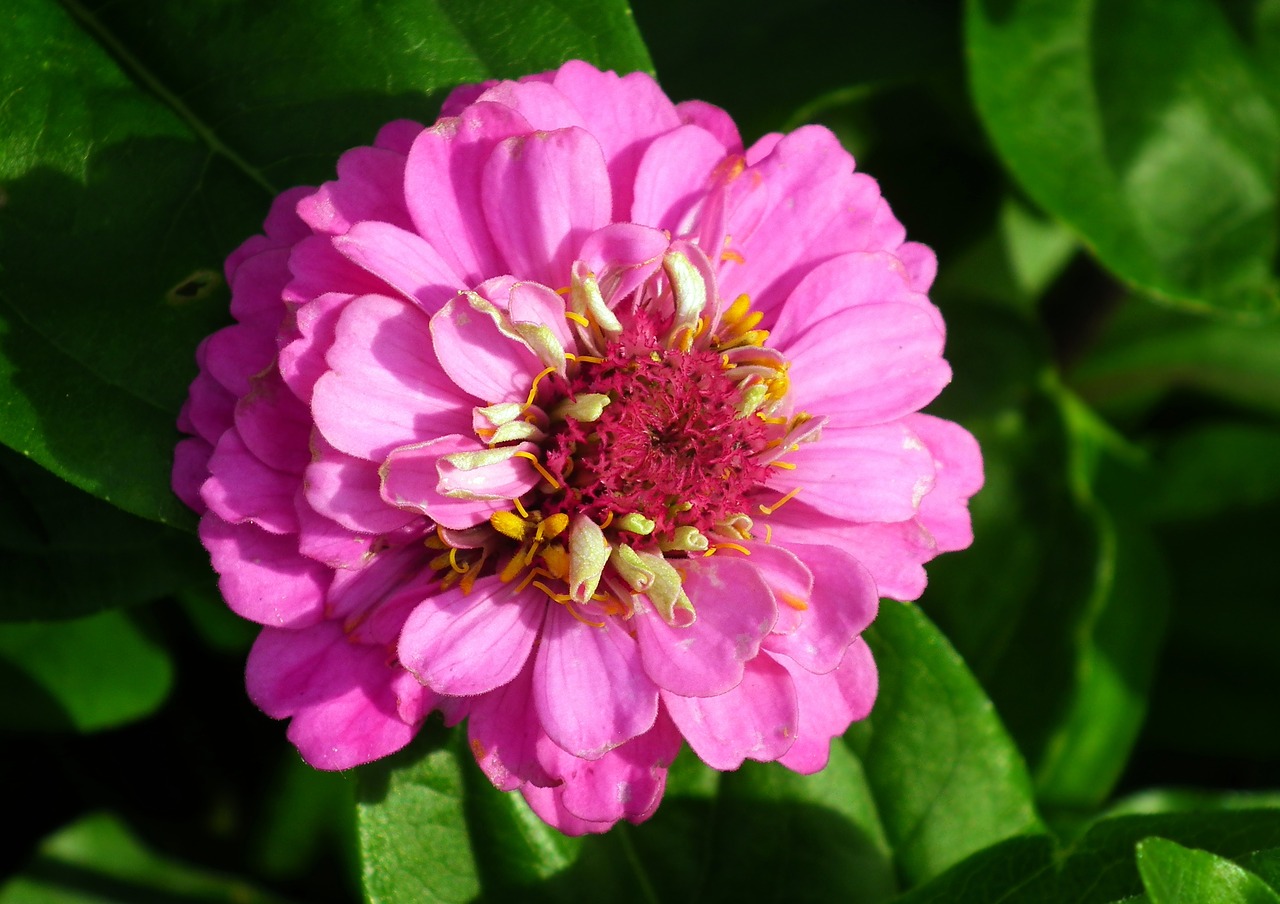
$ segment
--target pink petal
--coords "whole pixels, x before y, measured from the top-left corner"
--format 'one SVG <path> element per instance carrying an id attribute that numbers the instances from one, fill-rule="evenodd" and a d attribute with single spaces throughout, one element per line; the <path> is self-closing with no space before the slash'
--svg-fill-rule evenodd
<path id="1" fill-rule="evenodd" d="M 514 456 L 482 466 L 465 470 L 446 460 L 446 456 L 499 450 L 487 450 L 475 440 L 456 435 L 449 435 L 426 443 L 402 447 L 392 451 L 381 469 L 383 500 L 392 506 L 426 515 L 444 527 L 462 529 L 484 522 L 493 512 L 511 509 L 510 500 L 519 497 L 537 485 L 541 478 L 528 459 Z M 530 444 L 520 444 L 524 452 L 537 448 Z"/>
<path id="2" fill-rule="evenodd" d="M 491 313 L 485 311 L 486 303 L 471 296 L 461 296 L 450 301 L 431 318 L 430 327 L 433 345 L 443 370 L 457 387 L 486 404 L 515 401 L 524 403 L 534 377 L 545 367 L 525 343 L 501 332 Z"/>
<path id="3" fill-rule="evenodd" d="M 509 290 L 508 315 L 512 323 L 543 325 L 553 334 L 563 350 L 572 353 L 576 351 L 576 341 L 569 329 L 565 313 L 564 299 L 552 290 L 540 284 L 528 282 L 517 282 Z"/>
<path id="4" fill-rule="evenodd" d="M 184 409 L 187 418 L 197 434 L 212 445 L 217 443 L 223 433 L 233 425 L 233 414 L 237 397 L 220 384 L 205 367 L 210 336 L 197 347 L 196 357 L 200 370 L 189 388 L 188 404 Z"/>
<path id="5" fill-rule="evenodd" d="M 526 782 L 546 787 L 554 782 L 537 759 L 537 742 L 544 734 L 534 709 L 532 667 L 530 662 L 513 680 L 490 692 L 473 699 L 468 720 L 468 731 L 471 749 L 478 763 L 495 787 L 503 791 L 511 791 Z"/>
<path id="6" fill-rule="evenodd" d="M 798 628 L 803 617 L 801 611 L 795 604 L 809 600 L 813 590 L 814 580 L 812 572 L 792 551 L 779 545 L 756 542 L 742 543 L 750 552 L 750 562 L 772 592 L 777 602 L 778 617 L 772 629 L 772 634 L 791 634 Z"/>
<path id="7" fill-rule="evenodd" d="M 800 445 L 799 450 L 785 454 L 783 458 L 797 467 L 784 478 L 802 485 L 806 503 L 819 510 L 852 521 L 896 522 L 914 517 L 923 498 L 934 486 L 934 458 L 902 420 L 869 427 L 824 427 L 819 441 Z"/>
<path id="8" fill-rule="evenodd" d="M 878 607 L 877 589 L 871 574 L 849 553 L 831 546 L 794 546 L 790 547 L 810 568 L 814 577 L 814 586 L 799 626 L 792 634 L 770 634 L 763 646 L 770 652 L 788 657 L 810 672 L 819 673 L 831 672 L 839 665 L 849 647 L 874 618 Z"/>
<path id="9" fill-rule="evenodd" d="M 482 182 L 482 207 L 490 232 L 514 275 L 556 288 L 570 285 L 570 266 L 586 236 L 610 222 L 612 195 L 604 157 L 596 138 L 579 128 L 568 128 L 511 138 L 499 143 L 485 167 Z"/>
<path id="10" fill-rule="evenodd" d="M 489 692 L 515 679 L 527 659 L 547 607 L 544 599 L 535 591 L 517 594 L 514 587 L 493 576 L 476 581 L 469 594 L 458 587 L 426 597 L 407 619 L 399 643 L 399 661 L 422 682 L 443 695 L 468 696 Z"/>
<path id="11" fill-rule="evenodd" d="M 551 84 L 551 78 L 532 77 L 514 81 L 506 81 L 495 83 L 478 98 L 477 104 L 498 104 L 518 113 L 529 126 L 524 131 L 550 131 L 571 127 L 585 127 L 585 122 L 580 111 L 566 95 Z"/>
<path id="12" fill-rule="evenodd" d="M 613 827 L 614 823 L 606 821 L 595 822 L 581 819 L 568 811 L 563 802 L 564 786 L 548 788 L 527 784 L 520 788 L 520 792 L 532 810 L 539 818 L 565 835 L 574 837 L 586 834 L 598 834 L 606 832 Z"/>
<path id="13" fill-rule="evenodd" d="M 300 476 L 310 458 L 309 442 L 311 419 L 306 408 L 285 384 L 278 370 L 274 368 L 252 378 L 250 392 L 236 403 L 234 417 L 237 431 L 247 448 L 264 463 L 280 471 Z"/>
<path id="14" fill-rule="evenodd" d="M 917 242 L 905 242 L 892 252 L 902 261 L 912 287 L 917 292 L 926 293 L 932 285 L 937 272 L 937 257 L 929 247 Z"/>
<path id="15" fill-rule="evenodd" d="M 324 622 L 299 631 L 265 628 L 251 649 L 246 670 L 246 682 L 250 698 L 271 717 L 292 719 L 287 735 L 312 767 L 329 770 L 347 769 L 393 753 L 411 740 L 419 726 L 405 723 L 399 716 L 399 702 L 393 686 L 398 670 L 388 667 L 386 648 L 351 644 L 334 622 Z"/>
<path id="16" fill-rule="evenodd" d="M 407 299 L 415 301 L 428 313 L 433 313 L 450 298 L 467 288 L 465 281 L 440 255 L 433 247 L 416 234 L 389 223 L 363 222 L 355 225 L 346 234 L 333 238 L 334 246 L 343 256 L 396 290 Z"/>
<path id="17" fill-rule="evenodd" d="M 276 353 L 274 333 L 264 331 L 256 325 L 234 324 L 216 332 L 203 341 L 202 368 L 230 393 L 238 398 L 247 394 L 251 388 L 250 379 L 273 363 Z"/>
<path id="18" fill-rule="evenodd" d="M 354 296 L 338 293 L 321 295 L 300 307 L 295 314 L 295 335 L 287 338 L 279 354 L 279 372 L 293 393 L 306 404 L 310 404 L 315 384 L 329 368 L 325 360 L 325 353 L 335 340 L 338 321 L 343 310 Z"/>
<path id="19" fill-rule="evenodd" d="M 295 306 L 305 304 L 324 294 L 335 293 L 355 296 L 370 294 L 391 294 L 391 288 L 383 281 L 344 257 L 335 247 L 331 236 L 314 235 L 296 244 L 291 251 L 289 265 L 293 277 L 285 287 L 282 294 L 285 301 Z"/>
<path id="20" fill-rule="evenodd" d="M 745 663 L 757 655 L 761 643 L 778 616 L 773 596 L 757 571 L 744 559 L 728 556 L 690 560 L 684 588 L 696 611 L 696 622 L 686 627 L 670 627 L 654 610 L 640 603 L 633 621 L 645 672 L 657 685 L 680 695 L 706 697 L 723 693 L 741 682 Z"/>
<path id="21" fill-rule="evenodd" d="M 508 269 L 491 237 L 481 212 L 481 175 L 486 161 L 500 140 L 532 131 L 527 121 L 514 110 L 498 104 L 482 103 L 470 107 L 455 118 L 445 118 L 419 135 L 410 150 L 405 175 L 405 194 L 416 230 L 469 286 Z"/>
<path id="22" fill-rule="evenodd" d="M 679 103 L 675 108 L 682 122 L 697 126 L 712 134 L 725 149 L 726 154 L 742 154 L 743 146 L 739 132 L 731 117 L 722 109 L 702 101 L 692 100 Z"/>
<path id="23" fill-rule="evenodd" d="M 888 422 L 918 410 L 934 398 L 950 380 L 951 370 L 941 356 L 943 339 L 929 315 L 912 304 L 875 304 L 853 307 L 829 319 L 822 330 L 810 331 L 783 351 L 791 361 L 790 378 L 795 399 L 809 412 L 830 416 L 835 424 L 868 425 Z"/>
<path id="24" fill-rule="evenodd" d="M 596 277 L 604 300 L 610 306 L 617 305 L 658 271 L 670 244 L 668 236 L 660 230 L 631 223 L 613 223 L 595 232 L 586 239 L 579 253 L 579 258 Z"/>
<path id="25" fill-rule="evenodd" d="M 381 496 L 381 478 L 375 463 L 344 454 L 331 446 L 320 436 L 316 436 L 314 461 L 307 467 L 304 485 L 308 504 L 318 513 L 351 531 L 369 534 L 379 534 L 399 529 L 419 516 L 388 505 Z"/>
<path id="26" fill-rule="evenodd" d="M 464 431 L 470 427 L 470 405 L 440 369 L 432 352 L 428 318 L 410 303 L 379 296 L 366 296 L 349 303 L 339 319 L 335 340 L 326 357 L 331 370 L 316 383 L 311 407 L 317 428 L 335 448 L 357 457 L 380 461 L 392 448 L 426 438 Z"/>
<path id="27" fill-rule="evenodd" d="M 421 123 L 406 119 L 392 120 L 380 128 L 374 142 L 375 147 L 390 150 L 402 155 L 407 155 L 415 139 L 424 129 Z M 338 167 L 341 174 L 341 159 Z"/>
<path id="28" fill-rule="evenodd" d="M 285 627 L 304 627 L 315 623 L 321 618 L 331 573 L 326 567 L 297 553 L 295 536 L 271 534 L 251 524 L 230 524 L 209 512 L 201 520 L 199 532 L 202 543 L 209 552 L 214 570 L 220 574 L 219 588 L 229 607 L 243 617 L 261 624 Z"/>
<path id="29" fill-rule="evenodd" d="M 675 234 L 682 233 L 681 227 L 708 190 L 712 171 L 728 154 L 720 140 L 699 126 L 683 126 L 657 138 L 649 145 L 638 165 L 630 221 L 668 230 Z"/>
<path id="30" fill-rule="evenodd" d="M 230 283 L 232 292 L 231 309 L 232 316 L 240 323 L 253 325 L 268 335 L 274 334 L 276 326 L 285 315 L 285 307 L 281 297 L 283 288 L 290 278 L 288 266 L 289 249 L 280 248 L 259 253 L 249 257 L 239 264 Z"/>
<path id="31" fill-rule="evenodd" d="M 534 701 L 544 730 L 554 743 L 573 756 L 592 760 L 654 726 L 658 705 L 657 688 L 642 669 L 636 642 L 613 618 L 606 618 L 602 627 L 594 627 L 575 618 L 564 605 L 550 605 L 532 675 Z"/>
<path id="32" fill-rule="evenodd" d="M 953 422 L 922 414 L 909 416 L 907 422 L 920 436 L 934 457 L 937 474 L 935 486 L 920 504 L 920 520 L 935 539 L 939 553 L 967 548 L 973 539 L 968 499 L 983 487 L 984 479 L 982 455 L 976 440 L 963 428 Z"/>
<path id="33" fill-rule="evenodd" d="M 362 567 L 373 554 L 373 545 L 376 538 L 367 534 L 359 534 L 317 513 L 302 499 L 295 499 L 295 505 L 299 524 L 298 549 L 302 555 L 334 569 L 352 569 Z M 300 486 L 297 493 L 304 492 Z"/>
<path id="34" fill-rule="evenodd" d="M 928 312 L 939 332 L 945 335 L 945 328 L 940 314 L 924 295 L 912 289 L 906 267 L 896 256 L 883 252 L 852 252 L 818 265 L 803 278 L 777 312 L 776 321 L 763 323 L 770 331 L 770 344 L 783 350 L 811 330 L 825 329 L 826 321 L 842 311 L 856 306 L 883 303 L 913 304 Z"/>
<path id="35" fill-rule="evenodd" d="M 785 754 L 794 741 L 798 728 L 798 705 L 794 685 L 786 669 L 767 655 L 761 655 L 748 662 L 741 683 L 730 691 L 715 697 L 685 697 L 663 690 L 662 699 L 676 725 L 697 755 L 708 765 L 718 770 L 735 770 L 747 759 L 770 762 Z"/>
<path id="36" fill-rule="evenodd" d="M 296 477 L 269 467 L 249 451 L 236 430 L 228 430 L 217 445 L 209 462 L 210 476 L 201 489 L 201 495 L 209 510 L 225 521 L 234 524 L 250 522 L 273 534 L 297 534 L 298 522 L 292 499 L 299 483 Z"/>
<path id="37" fill-rule="evenodd" d="M 203 515 L 207 508 L 200 494 L 200 488 L 209 475 L 208 462 L 214 448 L 201 437 L 187 437 L 179 442 L 175 449 L 174 467 L 171 476 L 171 487 L 176 495 L 190 508 Z"/>
<path id="38" fill-rule="evenodd" d="M 845 733 L 852 722 L 865 718 L 870 712 L 878 690 L 878 672 L 870 651 L 865 642 L 859 638 L 849 648 L 837 669 L 824 675 L 814 675 L 784 658 L 778 661 L 788 670 L 795 686 L 799 707 L 798 734 L 792 747 L 778 759 L 779 763 L 801 774 L 812 774 L 827 766 L 831 740 Z"/>
<path id="39" fill-rule="evenodd" d="M 362 221 L 377 221 L 408 229 L 412 227 L 404 201 L 404 181 L 405 157 L 403 153 L 376 147 L 359 147 L 343 153 L 337 164 L 338 180 L 327 182 L 296 205 L 298 214 L 315 232 L 333 235 L 345 234 L 353 225 Z"/>

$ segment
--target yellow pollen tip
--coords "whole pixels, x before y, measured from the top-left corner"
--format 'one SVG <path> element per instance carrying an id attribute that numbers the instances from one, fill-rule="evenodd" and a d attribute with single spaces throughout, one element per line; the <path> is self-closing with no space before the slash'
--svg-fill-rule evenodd
<path id="1" fill-rule="evenodd" d="M 716 543 L 714 548 L 721 549 L 731 549 L 748 556 L 751 554 L 749 549 L 738 544 L 728 542 Z"/>
<path id="2" fill-rule="evenodd" d="M 539 461 L 534 454 L 526 451 L 517 451 L 513 456 L 527 459 L 543 478 L 546 482 L 550 484 L 554 490 L 561 490 L 561 485 Z"/>
<path id="3" fill-rule="evenodd" d="M 469 566 L 460 565 L 456 558 L 458 550 L 455 548 L 450 548 L 448 555 L 448 562 L 451 569 L 460 574 L 464 574 L 469 570 Z"/>
<path id="4" fill-rule="evenodd" d="M 797 466 L 793 463 L 781 461 L 775 461 L 770 463 L 771 466 L 780 468 L 786 470 L 795 470 Z"/>
<path id="5" fill-rule="evenodd" d="M 564 316 L 569 320 L 578 324 L 584 327 L 590 327 L 590 321 L 583 315 L 570 311 L 566 311 Z"/>
<path id="6" fill-rule="evenodd" d="M 780 508 L 787 502 L 794 498 L 800 491 L 802 487 L 796 487 L 780 498 L 777 502 L 772 505 L 759 504 L 759 509 L 762 514 L 771 515 Z"/>
<path id="7" fill-rule="evenodd" d="M 562 533 L 568 527 L 570 519 L 567 514 L 562 513 L 558 513 L 548 517 L 541 525 L 543 537 L 548 540 L 554 539 Z"/>
<path id="8" fill-rule="evenodd" d="M 606 513 L 605 519 L 598 526 L 603 530 L 610 526 L 614 518 L 614 512 L 611 510 Z"/>
<path id="9" fill-rule="evenodd" d="M 512 501 L 520 517 L 526 520 L 530 518 L 529 514 L 518 497 L 512 500 Z"/>
<path id="10" fill-rule="evenodd" d="M 765 524 L 765 544 L 771 544 L 772 532 L 772 526 L 769 524 Z"/>
<path id="11" fill-rule="evenodd" d="M 748 295 L 744 293 L 739 295 L 730 306 L 723 316 L 724 321 L 735 323 L 743 318 L 749 310 L 750 304 L 750 300 Z"/>
<path id="12" fill-rule="evenodd" d="M 537 395 L 540 382 L 545 377 L 552 373 L 556 372 L 557 368 L 553 366 L 549 366 L 543 370 L 533 379 L 529 393 L 522 409 L 527 409 L 532 406 Z"/>
<path id="13" fill-rule="evenodd" d="M 794 609 L 801 611 L 806 611 L 809 607 L 807 602 L 790 594 L 784 593 L 780 593 L 779 595 L 784 603 Z"/>
<path id="14" fill-rule="evenodd" d="M 491 526 L 500 533 L 514 540 L 523 542 L 528 532 L 529 522 L 512 512 L 506 511 L 500 511 L 492 514 L 490 518 Z"/>
<path id="15" fill-rule="evenodd" d="M 731 261 L 741 265 L 741 264 L 745 264 L 745 259 L 741 254 L 736 251 L 726 249 L 726 250 L 721 253 L 720 258 L 722 262 Z"/>

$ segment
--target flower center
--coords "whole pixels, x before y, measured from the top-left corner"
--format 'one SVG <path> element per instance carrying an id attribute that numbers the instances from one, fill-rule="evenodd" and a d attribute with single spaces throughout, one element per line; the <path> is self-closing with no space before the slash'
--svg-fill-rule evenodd
<path id="1" fill-rule="evenodd" d="M 566 487 L 544 512 L 584 513 L 598 521 L 635 513 L 653 522 L 652 541 L 670 541 L 678 527 L 692 527 L 705 534 L 732 514 L 746 510 L 745 493 L 764 481 L 770 469 L 755 458 L 767 446 L 766 423 L 756 416 L 741 414 L 743 391 L 728 375 L 721 354 L 705 349 L 666 348 L 640 329 L 629 329 L 607 346 L 600 362 L 583 362 L 569 385 L 570 399 L 587 393 L 606 395 L 610 400 L 593 423 L 567 417 L 546 443 L 546 467 Z"/>

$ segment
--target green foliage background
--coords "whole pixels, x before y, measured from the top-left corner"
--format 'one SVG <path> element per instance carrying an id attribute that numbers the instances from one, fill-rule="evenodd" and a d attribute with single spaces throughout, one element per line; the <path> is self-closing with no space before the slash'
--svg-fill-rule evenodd
<path id="1" fill-rule="evenodd" d="M 0 14 L 0 785 L 18 841 L 0 853 L 0 902 L 460 902 L 478 900 L 1275 903 L 1280 900 L 1280 596 L 1280 304 L 1276 271 L 1280 161 L 1280 0 L 899 0 L 797 0 L 775 5 L 658 0 L 345 0 L 8 0 Z M 243 695 L 240 670 L 254 630 L 224 611 L 188 513 L 167 489 L 176 414 L 193 373 L 195 343 L 228 320 L 222 258 L 258 227 L 275 192 L 330 178 L 337 156 L 395 117 L 430 122 L 454 84 L 549 69 L 574 56 L 617 70 L 654 70 L 670 95 L 725 105 L 749 137 L 815 120 L 832 127 L 882 188 L 913 238 L 935 247 L 955 381 L 931 410 L 967 425 L 983 443 L 989 482 L 973 503 L 975 546 L 933 563 L 920 605 L 886 604 L 869 635 L 884 683 L 875 713 L 836 744 L 830 768 L 809 779 L 756 763 L 722 776 L 681 755 L 656 818 L 597 838 L 565 839 L 486 783 L 457 737 L 432 722 L 401 755 L 343 776 L 311 772 Z"/>

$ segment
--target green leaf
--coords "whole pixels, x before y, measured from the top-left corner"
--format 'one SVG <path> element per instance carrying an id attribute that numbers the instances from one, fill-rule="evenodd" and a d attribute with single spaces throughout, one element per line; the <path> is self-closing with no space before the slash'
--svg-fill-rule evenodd
<path id="1" fill-rule="evenodd" d="M 159 856 L 140 843 L 116 816 L 103 813 L 86 817 L 43 841 L 32 864 L 0 888 L 0 904 L 118 904 L 122 902 L 170 902 L 174 904 L 284 904 L 283 900 L 256 888 L 243 880 L 206 871 Z"/>
<path id="2" fill-rule="evenodd" d="M 147 2 L 124 4 L 13 0 L 0 37 L 0 268 L 0 441 L 102 499 L 143 517 L 189 527 L 194 520 L 168 490 L 176 413 L 193 374 L 195 343 L 227 320 L 227 292 L 219 275 L 225 256 L 259 227 L 275 190 L 332 177 L 337 156 L 348 147 L 369 143 L 382 123 L 399 117 L 430 121 L 445 90 L 460 82 L 539 71 L 576 56 L 623 69 L 648 68 L 648 58 L 623 3 L 551 0 L 521 4 L 403 0 L 364 6 L 332 0 L 248 4 Z"/>
<path id="3" fill-rule="evenodd" d="M 1222 421 L 1198 426 L 1177 434 L 1155 456 L 1158 473 L 1151 485 L 1151 494 L 1146 507 L 1148 517 L 1158 521 L 1182 521 L 1219 515 L 1280 500 L 1280 471 L 1274 465 L 1280 458 L 1280 430 L 1273 426 Z"/>
<path id="4" fill-rule="evenodd" d="M 46 623 L 0 625 L 0 727 L 22 730 L 48 730 L 71 729 L 86 733 L 115 726 L 149 715 L 165 700 L 173 680 L 173 668 L 167 652 L 122 612 L 111 611 L 80 619 Z"/>
<path id="5" fill-rule="evenodd" d="M 481 888 L 475 853 L 470 843 L 463 808 L 463 769 L 475 769 L 471 762 L 462 762 L 455 747 L 446 743 L 447 733 L 433 720 L 406 750 L 360 769 L 357 796 L 357 828 L 361 852 L 363 884 L 367 900 L 373 904 L 460 904 L 474 899 Z"/>
<path id="6" fill-rule="evenodd" d="M 105 609 L 150 601 L 189 587 L 214 585 L 207 557 L 191 543 L 189 535 L 136 517 L 87 495 L 13 452 L 0 447 L 0 573 L 6 575 L 0 589 L 0 622 L 74 618 Z"/>
<path id="7" fill-rule="evenodd" d="M 971 84 L 978 111 L 1003 160 L 1033 199 L 1069 224 L 1117 276 L 1142 290 L 1188 308 L 1257 316 L 1280 309 L 1272 260 L 1277 249 L 1276 177 L 1280 156 L 1280 125 L 1255 77 L 1241 41 L 1211 0 L 1108 0 L 968 0 L 966 28 Z"/>
<path id="8" fill-rule="evenodd" d="M 1100 821 L 1078 840 L 1057 850 L 1048 836 L 1014 839 L 980 852 L 934 880 L 897 899 L 896 904 L 1020 904 L 1103 904 L 1141 894 L 1142 885 L 1134 855 L 1135 845 L 1155 834 L 1230 859 L 1241 859 L 1253 851 L 1275 848 L 1280 837 L 1280 811 L 1269 810 L 1159 816 L 1126 816 Z"/>
<path id="9" fill-rule="evenodd" d="M 1144 840 L 1137 845 L 1137 864 L 1146 890 L 1152 904 L 1280 904 L 1280 896 L 1256 875 L 1225 859 L 1204 851 L 1187 848 L 1162 838 L 1155 837 Z"/>
<path id="10" fill-rule="evenodd" d="M 880 669 L 881 691 L 871 718 L 853 727 L 847 737 L 862 761 L 900 875 L 911 885 L 927 880 L 976 851 L 1013 836 L 1040 831 L 1042 826 L 1033 806 L 1030 782 L 1023 760 L 1000 723 L 989 700 L 952 647 L 915 605 L 885 601 L 874 625 L 865 633 Z"/>

